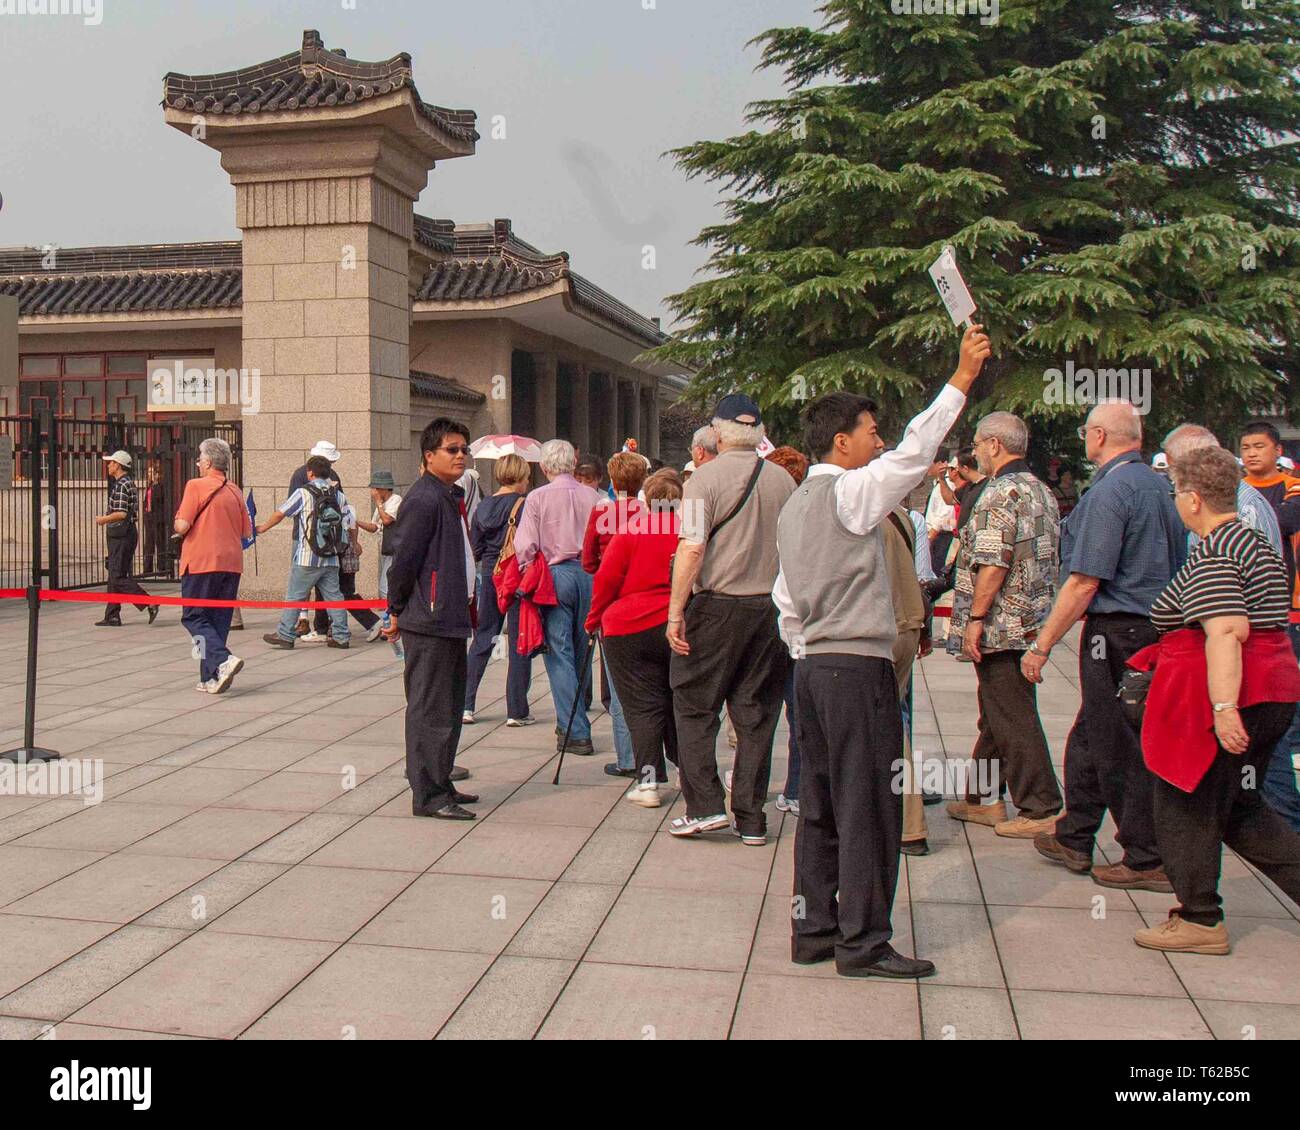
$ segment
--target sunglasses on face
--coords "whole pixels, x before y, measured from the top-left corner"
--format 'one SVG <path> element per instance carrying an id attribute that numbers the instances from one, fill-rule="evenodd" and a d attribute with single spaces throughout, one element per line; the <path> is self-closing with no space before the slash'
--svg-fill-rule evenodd
<path id="1" fill-rule="evenodd" d="M 469 454 L 471 448 L 467 445 L 453 445 L 438 449 L 452 455 L 465 454 Z"/>

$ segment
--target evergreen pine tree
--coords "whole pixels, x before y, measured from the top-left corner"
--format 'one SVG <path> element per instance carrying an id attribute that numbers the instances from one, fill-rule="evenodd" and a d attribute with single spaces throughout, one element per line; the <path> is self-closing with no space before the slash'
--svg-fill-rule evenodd
<path id="1" fill-rule="evenodd" d="M 894 428 L 949 376 L 959 340 L 926 271 L 945 244 L 953 244 L 996 352 L 976 388 L 975 413 L 995 406 L 1032 415 L 1038 437 L 1072 438 L 1082 408 L 1045 398 L 1045 370 L 1064 367 L 1151 369 L 1153 386 L 1148 436 L 1187 418 L 1218 428 L 1225 442 L 1244 417 L 1272 404 L 1287 412 L 1298 406 L 1296 333 L 1300 320 L 1300 238 L 1297 234 L 1300 6 L 1295 0 L 1191 0 L 1134 4 L 1089 0 L 1002 0 L 996 25 L 972 14 L 923 14 L 940 3 L 873 0 L 826 0 L 823 26 L 774 29 L 761 34 L 762 66 L 784 69 L 788 96 L 749 107 L 750 132 L 673 151 L 685 173 L 717 182 L 726 194 L 726 222 L 704 229 L 696 242 L 711 249 L 706 278 L 669 299 L 686 330 L 658 355 L 699 368 L 688 395 L 700 406 L 737 387 L 756 395 L 779 435 L 790 438 L 803 400 L 842 387 L 872 395 Z"/>

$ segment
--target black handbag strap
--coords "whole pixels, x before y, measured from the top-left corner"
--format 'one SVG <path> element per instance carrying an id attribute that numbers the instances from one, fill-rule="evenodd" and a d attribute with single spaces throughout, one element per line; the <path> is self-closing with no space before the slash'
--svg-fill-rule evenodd
<path id="1" fill-rule="evenodd" d="M 228 480 L 224 480 L 222 486 L 210 493 L 207 499 L 202 502 L 196 511 L 194 518 L 185 536 L 195 528 L 200 517 L 218 494 L 227 487 L 234 489 L 231 485 Z M 239 496 L 242 505 L 243 501 L 242 496 Z"/>
<path id="2" fill-rule="evenodd" d="M 755 467 L 748 481 L 745 489 L 739 501 L 727 515 L 710 530 L 706 540 L 706 544 L 711 541 L 721 528 L 737 516 L 747 503 L 754 489 L 766 462 L 762 457 L 757 457 Z"/>

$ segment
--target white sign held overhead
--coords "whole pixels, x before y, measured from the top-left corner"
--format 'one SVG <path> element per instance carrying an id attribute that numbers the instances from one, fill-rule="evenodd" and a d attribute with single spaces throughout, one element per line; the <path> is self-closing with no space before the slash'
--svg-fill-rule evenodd
<path id="1" fill-rule="evenodd" d="M 968 325 L 976 309 L 976 305 L 964 281 L 956 261 L 954 249 L 950 245 L 944 247 L 939 257 L 929 268 L 929 272 L 952 320 L 955 325 Z"/>

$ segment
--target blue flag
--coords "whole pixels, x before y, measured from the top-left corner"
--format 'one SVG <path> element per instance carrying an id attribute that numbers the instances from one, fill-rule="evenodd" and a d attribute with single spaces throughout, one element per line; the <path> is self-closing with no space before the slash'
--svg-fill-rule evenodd
<path id="1" fill-rule="evenodd" d="M 257 512 L 254 497 L 253 490 L 250 488 L 247 495 L 246 502 L 246 506 L 250 519 L 250 524 L 254 527 L 253 536 L 242 540 L 243 549 L 246 550 L 252 546 L 256 540 L 256 516 Z"/>

